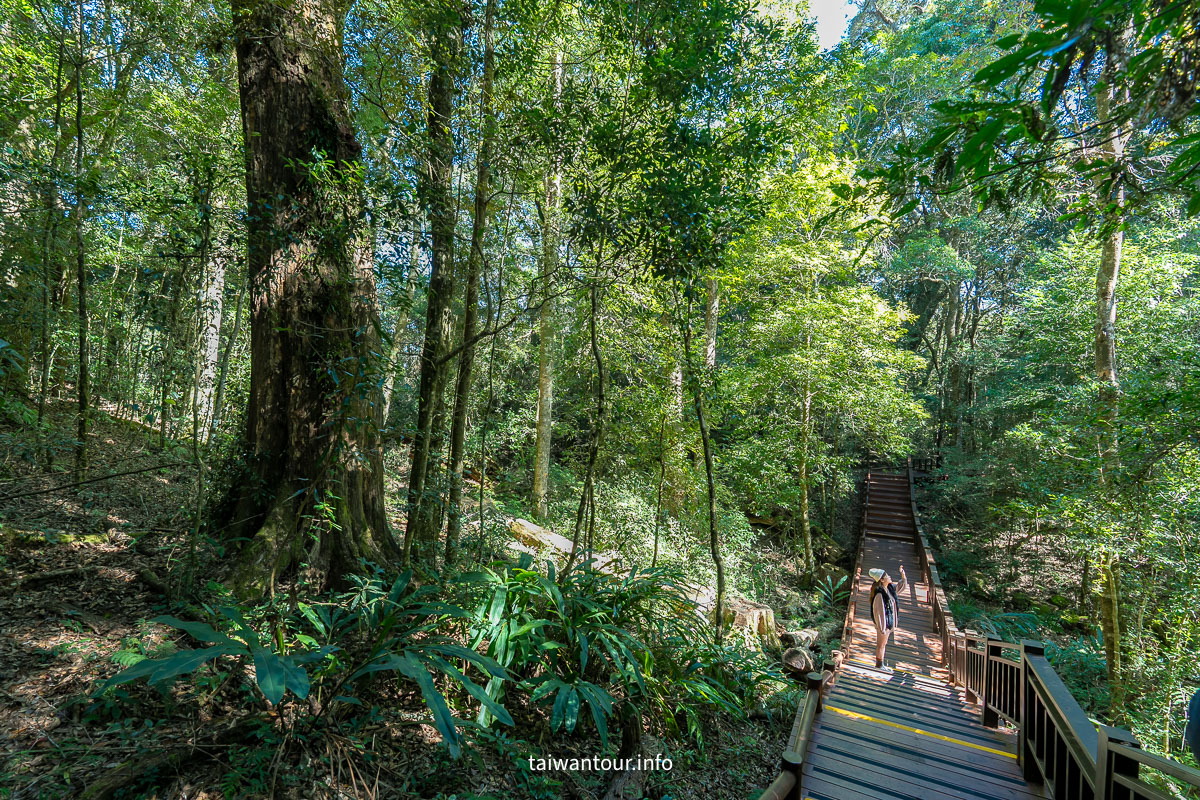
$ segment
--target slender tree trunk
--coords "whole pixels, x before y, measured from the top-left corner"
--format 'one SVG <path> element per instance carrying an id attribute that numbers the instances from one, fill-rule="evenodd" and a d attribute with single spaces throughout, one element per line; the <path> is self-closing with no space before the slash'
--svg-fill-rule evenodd
<path id="1" fill-rule="evenodd" d="M 584 529 L 585 516 L 590 510 L 593 516 L 588 528 L 590 533 L 594 524 L 594 491 L 596 468 L 604 431 L 606 408 L 605 388 L 607 373 L 599 343 L 597 324 L 599 309 L 597 276 L 589 289 L 590 310 L 589 323 L 589 340 L 596 371 L 596 413 L 589 443 L 588 458 L 580 499 L 573 530 L 571 551 L 562 574 L 566 575 L 574 563 L 579 550 L 580 536 Z M 601 259 L 597 258 L 598 268 Z"/>
<path id="2" fill-rule="evenodd" d="M 45 413 L 51 367 L 51 343 L 54 333 L 52 287 L 57 270 L 52 264 L 52 250 L 57 251 L 56 244 L 59 213 L 60 194 L 57 184 L 52 180 L 44 187 L 45 224 L 41 251 L 43 272 L 41 291 L 42 311 L 40 329 L 40 343 L 41 357 L 37 417 L 39 436 Z M 57 175 L 64 138 L 61 131 L 63 99 L 62 88 L 62 73 L 65 60 L 65 43 L 66 35 L 63 31 L 59 41 L 55 83 L 56 95 L 54 118 L 54 147 L 51 162 L 51 175 Z M 54 251 L 53 258 L 56 262 L 59 254 Z"/>
<path id="3" fill-rule="evenodd" d="M 222 418 L 225 390 L 229 367 L 234 349 L 240 333 L 244 300 L 246 293 L 246 281 L 239 289 L 235 303 L 234 322 L 220 360 L 218 375 L 215 388 L 211 420 L 207 436 L 209 440 L 218 429 Z"/>
<path id="4" fill-rule="evenodd" d="M 391 353 L 389 357 L 383 391 L 385 406 L 383 416 L 386 427 L 392 427 L 393 419 L 397 406 L 395 402 L 397 392 L 396 382 L 401 370 L 401 359 L 405 337 L 416 292 L 416 288 L 419 276 L 421 229 L 419 223 L 414 222 L 413 226 L 409 265 L 404 293 L 393 329 Z"/>
<path id="5" fill-rule="evenodd" d="M 665 437 L 667 422 L 667 415 L 665 409 L 660 424 L 659 447 L 659 459 L 660 473 L 657 486 L 655 515 L 654 520 L 652 568 L 656 566 L 659 552 L 659 539 L 663 507 L 663 492 L 666 476 L 666 446 Z"/>
<path id="6" fill-rule="evenodd" d="M 945 361 L 947 365 L 944 392 L 946 396 L 945 407 L 948 418 L 946 424 L 952 432 L 954 446 L 961 446 L 961 427 L 959 423 L 961 412 L 961 393 L 962 369 L 958 346 L 962 300 L 961 296 L 962 288 L 961 283 L 955 281 L 950 284 L 944 332 L 946 339 Z"/>
<path id="7" fill-rule="evenodd" d="M 687 364 L 702 445 L 707 488 L 710 554 L 715 568 L 717 585 L 714 615 L 715 636 L 719 643 L 723 638 L 724 628 L 725 589 L 724 561 L 720 548 L 719 530 L 717 522 L 717 508 L 715 474 L 711 437 L 704 395 L 704 385 L 693 364 L 692 346 L 691 305 L 689 297 L 684 318 L 684 357 Z"/>
<path id="8" fill-rule="evenodd" d="M 814 569 L 813 545 L 810 512 L 809 491 L 809 448 L 811 409 L 812 396 L 806 385 L 802 402 L 801 440 L 799 457 L 800 467 L 797 481 L 800 494 L 800 527 L 804 572 L 810 580 Z"/>
<path id="9" fill-rule="evenodd" d="M 561 196 L 561 162 L 556 150 L 551 156 L 549 171 L 545 179 L 544 193 L 541 280 L 543 303 L 539 313 L 539 372 L 532 502 L 535 516 L 541 521 L 547 517 L 550 480 L 555 353 L 555 308 L 552 285 L 558 266 L 558 213 Z M 551 89 L 554 106 L 559 107 L 562 88 L 562 55 L 556 51 L 551 76 Z"/>
<path id="10" fill-rule="evenodd" d="M 76 132 L 75 173 L 75 237 L 78 313 L 78 372 L 77 389 L 78 407 L 77 440 L 75 458 L 75 471 L 82 480 L 88 464 L 87 441 L 89 426 L 89 333 L 86 256 L 83 237 L 84 216 L 86 211 L 86 202 L 84 196 L 83 165 L 84 144 L 83 125 L 83 83 L 86 54 L 83 1 L 78 4 L 78 26 L 79 48 L 76 69 L 76 105 L 75 124 Z"/>
<path id="11" fill-rule="evenodd" d="M 463 472 L 465 465 L 465 434 L 475 352 L 474 340 L 478 316 L 480 272 L 483 260 L 484 237 L 487 226 L 490 168 L 495 122 L 492 106 L 492 88 L 494 72 L 494 24 L 497 0 L 487 0 L 484 25 L 484 57 L 481 91 L 482 138 L 478 155 L 470 253 L 468 257 L 464 306 L 463 342 L 455 391 L 455 406 L 452 414 L 449 507 L 445 549 L 445 563 L 448 568 L 456 562 L 461 528 Z"/>
<path id="12" fill-rule="evenodd" d="M 1099 389 L 1098 395 L 1099 483 L 1104 499 L 1120 512 L 1121 502 L 1117 496 L 1120 464 L 1118 445 L 1120 384 L 1117 371 L 1116 332 L 1117 309 L 1116 294 L 1122 260 L 1125 193 L 1122 161 L 1129 132 L 1117 125 L 1100 145 L 1101 156 L 1110 167 L 1109 177 L 1097 186 L 1098 204 L 1107 210 L 1101 255 L 1096 277 L 1094 360 Z M 1105 644 L 1111 715 L 1118 721 L 1124 717 L 1124 686 L 1122 676 L 1121 610 L 1119 556 L 1114 547 L 1104 554 L 1100 567 L 1100 576 L 1103 583 L 1100 606 L 1102 630 Z M 1105 79 L 1095 92 L 1099 120 L 1109 121 L 1114 108 L 1128 101 L 1128 96 L 1119 93 L 1118 71 L 1124 70 L 1126 33 L 1115 35 L 1104 66 Z"/>
<path id="13" fill-rule="evenodd" d="M 707 370 L 715 370 L 716 362 L 718 325 L 719 309 L 719 290 L 717 278 L 715 275 L 708 279 L 707 288 L 707 298 L 705 312 L 704 343 L 704 365 Z"/>
<path id="14" fill-rule="evenodd" d="M 117 299 L 117 282 L 120 274 L 123 243 L 124 225 L 118 232 L 117 244 L 113 260 L 113 273 L 110 283 L 112 288 L 109 292 L 109 298 L 102 319 L 99 341 L 104 342 L 103 369 L 99 382 L 102 391 L 112 399 L 116 374 L 116 363 L 119 350 L 119 340 L 117 330 L 112 324 L 112 316 L 117 306 L 128 307 L 128 298 Z M 119 397 L 119 388 L 115 392 Z"/>
<path id="15" fill-rule="evenodd" d="M 835 540 L 835 532 L 837 493 L 839 483 L 838 478 L 839 474 L 837 466 L 837 460 L 840 442 L 840 430 L 835 422 L 831 452 L 832 461 L 827 516 L 827 524 L 826 535 L 831 539 Z"/>
<path id="16" fill-rule="evenodd" d="M 193 404 L 193 427 L 204 443 L 208 441 L 214 417 L 225 282 L 225 264 L 220 258 L 211 259 L 212 220 L 211 216 L 214 169 L 208 165 L 197 189 L 197 199 L 200 215 L 200 230 L 198 258 L 201 278 L 199 301 L 200 324 L 198 332 L 198 353 Z"/>
<path id="17" fill-rule="evenodd" d="M 380 336 L 370 236 L 365 221 L 360 155 L 351 122 L 349 95 L 343 76 L 342 31 L 345 7 L 330 0 L 298 0 L 284 5 L 267 0 L 233 0 L 240 94 L 245 141 L 248 205 L 248 271 L 251 323 L 251 374 L 243 480 L 235 480 L 227 517 L 230 536 L 249 538 L 234 566 L 230 581 L 239 596 L 252 596 L 272 589 L 277 576 L 304 562 L 313 585 L 329 585 L 367 561 L 384 564 L 401 556 L 390 535 L 383 505 L 383 471 L 379 435 L 378 353 Z"/>
<path id="18" fill-rule="evenodd" d="M 418 398 L 417 428 L 411 451 L 408 499 L 408 516 L 404 541 L 404 557 L 432 567 L 437 559 L 436 499 L 427 484 L 433 455 L 437 451 L 435 421 L 450 369 L 445 358 L 450 349 L 455 331 L 453 311 L 454 279 L 453 250 L 456 217 L 452 186 L 452 173 L 454 149 L 451 126 L 455 96 L 455 65 L 461 45 L 461 21 L 455 11 L 443 8 L 431 12 L 437 15 L 431 38 L 434 67 L 429 83 L 428 162 L 423 178 L 424 199 L 428 209 L 432 247 L 431 269 Z"/>

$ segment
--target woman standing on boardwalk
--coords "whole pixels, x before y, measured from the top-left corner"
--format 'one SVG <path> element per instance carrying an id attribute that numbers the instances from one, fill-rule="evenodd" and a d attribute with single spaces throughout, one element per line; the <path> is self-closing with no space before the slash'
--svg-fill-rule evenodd
<path id="1" fill-rule="evenodd" d="M 877 632 L 876 655 L 876 668 L 891 673 L 892 669 L 884 665 L 884 657 L 888 639 L 898 626 L 898 594 L 907 590 L 907 580 L 904 568 L 901 564 L 900 569 L 901 581 L 898 587 L 885 570 L 878 568 L 871 569 L 869 573 L 873 580 L 870 597 L 872 618 Z"/>

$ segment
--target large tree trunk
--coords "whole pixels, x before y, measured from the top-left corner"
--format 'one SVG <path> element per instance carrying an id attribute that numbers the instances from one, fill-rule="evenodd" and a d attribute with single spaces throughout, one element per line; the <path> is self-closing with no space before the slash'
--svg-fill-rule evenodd
<path id="1" fill-rule="evenodd" d="M 461 525 L 463 472 L 465 464 L 465 434 L 475 352 L 474 341 L 478 316 L 480 271 L 483 259 L 483 246 L 487 220 L 491 153 L 495 129 L 495 122 L 492 106 L 492 89 L 494 70 L 494 25 L 496 0 L 487 0 L 483 33 L 484 57 L 481 91 L 482 138 L 478 154 L 471 245 L 467 266 L 464 306 L 463 345 L 460 355 L 451 433 L 450 486 L 448 501 L 449 516 L 445 543 L 445 564 L 450 567 L 456 561 Z"/>
<path id="2" fill-rule="evenodd" d="M 432 567 L 437 559 L 437 519 L 436 498 L 428 485 L 433 457 L 439 449 L 435 420 L 449 374 L 448 356 L 455 330 L 453 311 L 454 279 L 453 250 L 456 217 L 452 188 L 452 173 L 454 150 L 451 125 L 455 98 L 455 64 L 462 39 L 461 20 L 454 11 L 436 9 L 431 39 L 434 67 L 429 83 L 428 144 L 428 162 L 423 178 L 424 201 L 428 209 L 432 249 L 431 268 L 418 397 L 417 427 L 411 451 L 407 522 L 404 543 L 404 557 Z"/>
<path id="3" fill-rule="evenodd" d="M 370 240 L 366 229 L 357 143 L 351 125 L 341 43 L 344 7 L 329 0 L 297 0 L 286 5 L 264 0 L 233 0 L 246 163 L 248 206 L 248 271 L 251 324 L 251 382 L 245 432 L 247 477 L 234 483 L 229 530 L 233 537 L 250 537 L 234 566 L 230 583 L 240 596 L 252 596 L 272 587 L 278 575 L 305 562 L 316 585 L 328 584 L 359 566 L 360 558 L 382 564 L 400 555 L 390 536 L 383 503 L 383 473 L 378 428 L 379 395 L 372 358 L 380 339 Z"/>
<path id="4" fill-rule="evenodd" d="M 552 283 L 558 267 L 558 211 L 561 195 L 561 166 L 558 154 L 551 155 L 550 168 L 545 180 L 541 272 L 543 303 L 539 313 L 539 372 L 532 502 L 534 514 L 538 520 L 543 520 L 548 516 L 549 472 L 551 456 L 554 376 L 555 330 Z M 559 105 L 562 88 L 562 55 L 556 51 L 551 77 L 551 89 L 555 108 Z"/>

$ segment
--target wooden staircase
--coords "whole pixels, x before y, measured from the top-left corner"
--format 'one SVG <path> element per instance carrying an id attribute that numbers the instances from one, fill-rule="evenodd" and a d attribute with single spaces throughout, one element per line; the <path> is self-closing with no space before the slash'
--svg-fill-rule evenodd
<path id="1" fill-rule="evenodd" d="M 816 800 L 952 799 L 959 800 L 1019 800 L 1043 796 L 1028 785 L 1016 763 L 1016 734 L 983 726 L 981 706 L 950 682 L 950 673 L 942 665 L 941 638 L 934 625 L 929 588 L 923 581 L 909 480 L 906 474 L 869 474 L 858 572 L 853 592 L 848 657 L 826 697 L 823 712 L 815 718 L 801 777 L 801 797 Z M 899 626 L 887 650 L 886 662 L 895 672 L 874 669 L 876 633 L 870 610 L 871 568 L 883 568 L 898 582 L 903 565 L 909 583 L 899 602 Z"/>

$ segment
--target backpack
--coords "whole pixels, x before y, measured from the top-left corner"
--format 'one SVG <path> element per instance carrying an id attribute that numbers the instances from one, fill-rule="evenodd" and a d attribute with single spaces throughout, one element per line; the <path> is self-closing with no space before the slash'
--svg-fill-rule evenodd
<path id="1" fill-rule="evenodd" d="M 881 595 L 883 599 L 884 619 L 884 631 L 891 630 L 897 627 L 898 611 L 898 597 L 894 582 L 887 586 L 886 590 L 881 587 L 877 583 L 873 584 L 870 600 L 873 621 L 875 619 L 874 600 L 877 595 Z"/>

